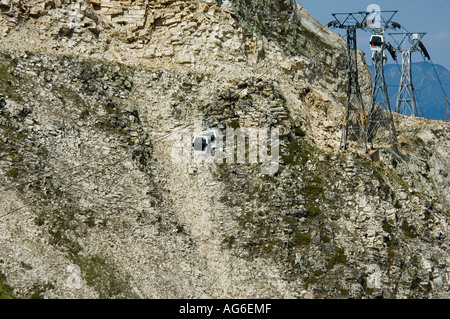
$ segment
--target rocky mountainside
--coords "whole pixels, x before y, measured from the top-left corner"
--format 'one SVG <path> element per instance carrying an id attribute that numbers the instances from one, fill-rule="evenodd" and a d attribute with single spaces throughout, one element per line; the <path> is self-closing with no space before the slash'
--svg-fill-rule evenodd
<path id="1" fill-rule="evenodd" d="M 320 24 L 296 0 L 159 0 L 123 1 L 101 0 L 0 0 L 0 95 L 0 297 L 5 298 L 449 298 L 450 292 L 449 217 L 450 192 L 449 125 L 442 121 L 395 116 L 399 145 L 388 144 L 381 132 L 375 143 L 381 159 L 373 162 L 356 142 L 346 152 L 339 149 L 346 91 L 346 41 Z M 279 166 L 274 174 L 263 174 L 260 162 L 237 163 L 192 156 L 192 138 L 201 131 L 205 117 L 209 126 L 221 129 L 279 128 Z M 370 71 L 361 57 L 360 80 L 365 102 L 370 101 Z"/>

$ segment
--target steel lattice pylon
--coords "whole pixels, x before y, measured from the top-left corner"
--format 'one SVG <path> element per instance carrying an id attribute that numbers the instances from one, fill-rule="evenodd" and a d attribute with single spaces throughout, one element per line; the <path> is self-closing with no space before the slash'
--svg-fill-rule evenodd
<path id="1" fill-rule="evenodd" d="M 372 93 L 372 101 L 368 116 L 368 142 L 371 143 L 373 149 L 373 141 L 377 133 L 381 128 L 388 132 L 390 143 L 397 143 L 397 136 L 385 78 L 384 67 L 387 61 L 387 57 L 385 53 L 386 48 L 390 52 L 393 59 L 396 60 L 396 53 L 392 45 L 385 41 L 384 35 L 385 29 L 392 29 L 401 28 L 400 24 L 392 21 L 393 18 L 398 11 L 378 11 L 379 19 L 377 26 L 368 25 L 363 29 L 372 33 L 371 41 L 372 61 L 374 68 L 374 75 Z"/>
<path id="2" fill-rule="evenodd" d="M 357 43 L 357 37 L 356 30 L 364 27 L 368 14 L 367 12 L 359 12 L 355 13 L 338 13 L 332 14 L 336 21 L 329 22 L 328 27 L 332 27 L 346 29 L 347 33 L 347 60 L 348 82 L 346 109 L 344 116 L 342 133 L 341 138 L 341 149 L 348 149 L 348 140 L 354 139 L 363 144 L 366 152 L 368 152 L 367 143 L 367 116 L 360 90 L 358 78 Z"/>
<path id="3" fill-rule="evenodd" d="M 412 52 L 420 52 L 429 58 L 427 50 L 421 41 L 426 34 L 427 33 L 415 33 L 405 32 L 403 33 L 390 33 L 396 43 L 396 50 L 402 52 L 402 71 L 395 111 L 398 113 L 406 115 L 419 116 L 417 105 L 416 95 L 412 79 Z M 400 35 L 401 40 L 397 40 Z"/>
<path id="4" fill-rule="evenodd" d="M 397 136 L 392 113 L 389 97 L 385 80 L 384 71 L 385 59 L 383 54 L 378 53 L 373 56 L 374 73 L 372 101 L 371 107 L 369 112 L 368 127 L 368 142 L 372 143 L 379 129 L 383 128 L 388 130 L 391 142 L 393 143 L 397 142 Z"/>
<path id="5" fill-rule="evenodd" d="M 403 49 L 402 52 L 402 71 L 397 101 L 395 109 L 396 112 L 402 114 L 415 116 L 419 115 L 416 98 L 414 86 L 412 80 L 412 65 L 411 61 L 412 51 L 409 49 Z"/>

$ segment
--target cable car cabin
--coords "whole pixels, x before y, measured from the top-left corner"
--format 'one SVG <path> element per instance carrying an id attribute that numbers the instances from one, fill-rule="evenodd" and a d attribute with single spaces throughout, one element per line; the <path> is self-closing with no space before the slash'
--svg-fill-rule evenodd
<path id="1" fill-rule="evenodd" d="M 370 39 L 371 51 L 377 52 L 381 52 L 383 50 L 384 38 L 383 36 L 379 35 L 372 35 Z"/>
<path id="2" fill-rule="evenodd" d="M 202 155 L 211 154 L 212 150 L 217 148 L 219 143 L 220 135 L 219 130 L 216 130 L 212 129 L 201 133 L 200 135 L 194 137 L 193 145 L 193 149 L 194 155 Z"/>

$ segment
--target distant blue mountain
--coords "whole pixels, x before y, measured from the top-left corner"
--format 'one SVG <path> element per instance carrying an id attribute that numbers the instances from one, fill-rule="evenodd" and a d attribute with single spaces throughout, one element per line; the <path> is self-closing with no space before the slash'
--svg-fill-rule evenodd
<path id="1" fill-rule="evenodd" d="M 413 63 L 412 69 L 413 83 L 416 93 L 418 104 L 419 116 L 431 119 L 445 119 L 445 96 L 439 83 L 440 79 L 446 93 L 450 95 L 450 71 L 444 67 L 439 65 L 435 65 L 436 73 L 431 63 L 427 62 L 420 62 L 418 63 Z M 401 63 L 397 64 L 389 64 L 385 66 L 385 72 L 386 82 L 388 86 L 389 96 L 392 110 L 395 109 L 401 74 Z M 370 69 L 373 75 L 373 66 L 369 66 Z M 450 104 L 448 116 L 450 119 Z M 435 75 L 438 74 L 439 78 Z"/>

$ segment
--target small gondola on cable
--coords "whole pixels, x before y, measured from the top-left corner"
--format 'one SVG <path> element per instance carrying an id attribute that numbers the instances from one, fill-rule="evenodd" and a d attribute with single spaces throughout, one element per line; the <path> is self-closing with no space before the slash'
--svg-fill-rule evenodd
<path id="1" fill-rule="evenodd" d="M 193 151 L 194 155 L 208 155 L 212 153 L 212 151 L 219 147 L 220 143 L 221 135 L 219 129 L 210 128 L 207 124 L 205 125 L 206 120 L 203 118 L 203 128 L 206 129 L 199 134 L 195 136 L 192 143 Z"/>

